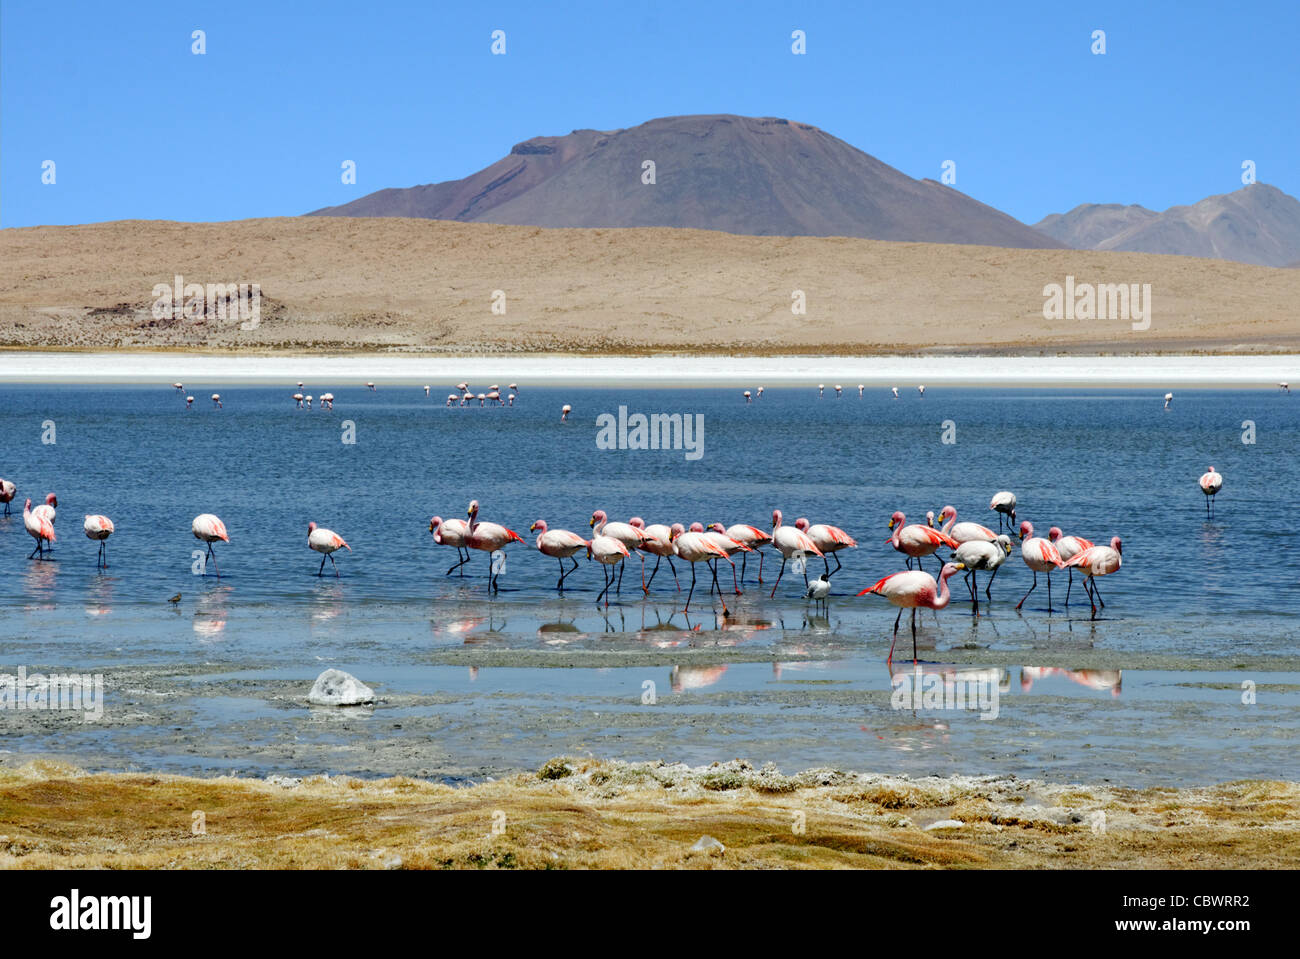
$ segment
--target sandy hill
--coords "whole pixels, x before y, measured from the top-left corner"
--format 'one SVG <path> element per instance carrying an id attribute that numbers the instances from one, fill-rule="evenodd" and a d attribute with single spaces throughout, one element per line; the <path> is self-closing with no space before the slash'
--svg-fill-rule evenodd
<path id="1" fill-rule="evenodd" d="M 816 127 L 777 118 L 707 115 L 660 118 L 633 128 L 613 131 L 577 130 L 565 136 L 541 136 L 516 145 L 506 157 L 465 179 L 372 193 L 347 204 L 316 210 L 320 216 L 391 216 L 550 227 L 668 227 L 705 229 L 760 236 L 838 236 L 1047 249 L 1061 244 L 1005 214 L 933 180 L 916 180 Z M 643 183 L 644 161 L 654 162 L 655 183 Z"/>
<path id="2" fill-rule="evenodd" d="M 906 350 L 1134 352 L 1182 349 L 1300 351 L 1300 271 L 1150 254 L 900 243 L 841 238 L 770 238 L 674 229 L 554 229 L 395 218 L 298 217 L 198 224 L 141 221 L 0 230 L 0 345 L 29 347 L 192 348 L 251 350 L 389 349 L 476 353 L 500 351 L 884 352 Z M 171 284 L 176 273 L 193 283 L 259 283 L 263 297 L 261 324 L 247 332 L 231 321 L 154 319 L 150 312 L 155 284 Z M 1127 320 L 1044 320 L 1044 286 L 1071 276 L 1079 283 L 1150 284 L 1154 310 L 1150 330 L 1135 333 Z M 806 296 L 807 314 L 792 314 L 792 293 Z M 504 294 L 505 314 L 491 311 L 497 290 Z"/>

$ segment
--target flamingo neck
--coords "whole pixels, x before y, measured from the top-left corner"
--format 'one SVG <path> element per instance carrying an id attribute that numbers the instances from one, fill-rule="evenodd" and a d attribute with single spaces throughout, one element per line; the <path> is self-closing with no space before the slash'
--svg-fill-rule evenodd
<path id="1" fill-rule="evenodd" d="M 942 610 L 949 604 L 951 597 L 948 580 L 955 571 L 946 573 L 941 572 L 939 579 L 939 583 L 940 591 L 932 607 L 935 610 Z"/>

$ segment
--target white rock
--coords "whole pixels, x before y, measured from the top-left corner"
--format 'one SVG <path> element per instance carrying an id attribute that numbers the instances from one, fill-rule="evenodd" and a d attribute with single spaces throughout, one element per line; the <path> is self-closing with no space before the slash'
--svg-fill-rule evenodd
<path id="1" fill-rule="evenodd" d="M 331 668 L 323 672 L 316 680 L 308 696 L 309 702 L 316 705 L 339 706 L 347 706 L 374 703 L 375 697 L 373 690 L 348 673 L 340 670 Z"/>
<path id="2" fill-rule="evenodd" d="M 703 835 L 690 849 L 691 852 L 702 852 L 714 855 L 722 855 L 725 851 L 725 847 L 720 841 L 713 837 L 708 835 Z"/>
<path id="3" fill-rule="evenodd" d="M 925 827 L 926 831 L 942 829 L 953 829 L 962 828 L 965 824 L 960 821 L 952 819 L 946 819 L 934 822 Z"/>

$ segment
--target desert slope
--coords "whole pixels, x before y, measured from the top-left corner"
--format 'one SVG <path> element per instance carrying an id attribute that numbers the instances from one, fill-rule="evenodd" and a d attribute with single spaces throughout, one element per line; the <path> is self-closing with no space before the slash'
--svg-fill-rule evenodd
<path id="1" fill-rule="evenodd" d="M 1300 271 L 1150 254 L 897 243 L 846 238 L 767 238 L 675 229 L 554 229 L 395 218 L 304 217 L 193 224 L 159 221 L 126 221 L 80 226 L 0 230 L 0 345 L 33 348 L 276 350 L 394 349 L 453 353 L 693 350 L 707 352 L 863 354 L 903 350 L 1131 352 L 1178 350 L 1295 351 L 1300 345 Z M 229 321 L 155 320 L 150 314 L 154 284 L 171 283 L 176 273 L 195 283 L 259 283 L 263 294 L 262 323 L 250 332 Z M 1088 283 L 1150 283 L 1154 316 L 1149 330 L 1135 333 L 1127 320 L 1044 320 L 1043 287 L 1071 276 Z M 807 295 L 807 315 L 790 312 L 795 289 Z M 495 290 L 505 292 L 505 315 L 491 312 Z"/>

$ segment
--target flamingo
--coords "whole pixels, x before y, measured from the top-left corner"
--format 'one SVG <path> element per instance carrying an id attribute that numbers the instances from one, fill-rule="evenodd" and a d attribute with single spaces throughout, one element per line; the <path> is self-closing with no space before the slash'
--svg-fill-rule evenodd
<path id="1" fill-rule="evenodd" d="M 516 396 L 514 392 L 508 393 L 507 402 L 507 406 L 513 407 Z"/>
<path id="2" fill-rule="evenodd" d="M 744 390 L 743 395 L 744 399 L 747 404 L 752 403 L 752 396 L 750 390 Z"/>
<path id="3" fill-rule="evenodd" d="M 376 391 L 376 387 L 375 383 L 371 382 L 366 382 L 365 385 L 368 389 L 368 390 L 372 392 Z"/>
<path id="4" fill-rule="evenodd" d="M 305 409 L 312 409 L 312 404 L 314 397 L 311 395 L 307 395 L 305 398 Z"/>
<path id="5" fill-rule="evenodd" d="M 760 399 L 764 391 L 764 387 L 759 386 L 756 391 L 756 397 Z"/>
<path id="6" fill-rule="evenodd" d="M 643 531 L 644 538 L 637 548 L 643 552 L 656 555 L 656 563 L 648 582 L 643 582 L 643 591 L 647 594 L 663 558 L 667 558 L 674 577 L 677 590 L 680 591 L 680 585 L 672 559 L 676 554 L 676 548 L 672 541 L 672 532 L 669 526 L 662 524 L 645 525 L 641 517 L 633 517 L 628 524 Z"/>
<path id="7" fill-rule="evenodd" d="M 889 521 L 888 528 L 893 531 L 891 536 L 884 542 L 908 556 L 907 565 L 910 571 L 912 559 L 916 559 L 919 567 L 921 557 L 935 554 L 942 545 L 955 550 L 960 544 L 942 531 L 918 524 L 907 524 L 905 515 L 900 511 L 896 511 Z"/>
<path id="8" fill-rule="evenodd" d="M 465 407 L 475 399 L 475 394 L 466 391 L 461 398 L 460 406 Z"/>
<path id="9" fill-rule="evenodd" d="M 891 392 L 894 399 L 897 400 L 899 397 L 899 392 L 897 387 L 891 387 Z"/>
<path id="10" fill-rule="evenodd" d="M 925 392 L 925 385 L 919 385 L 918 390 L 921 398 L 924 398 Z"/>
<path id="11" fill-rule="evenodd" d="M 1064 536 L 1059 527 L 1052 526 L 1049 532 L 1048 538 L 1056 547 L 1059 555 L 1063 562 L 1067 562 L 1071 558 L 1078 553 L 1094 546 L 1094 542 L 1075 536 Z M 1069 579 L 1065 604 L 1068 609 L 1068 602 L 1072 588 L 1072 578 L 1073 568 L 1069 568 L 1068 573 Z"/>
<path id="12" fill-rule="evenodd" d="M 507 389 L 513 392 L 517 393 L 518 389 L 517 384 L 513 383 L 507 385 Z"/>
<path id="13" fill-rule="evenodd" d="M 927 572 L 910 570 L 899 572 L 883 578 L 873 585 L 861 591 L 859 596 L 871 593 L 883 596 L 899 609 L 887 663 L 891 662 L 903 609 L 912 609 L 911 626 L 914 650 L 914 663 L 917 659 L 916 642 L 916 609 L 923 608 L 939 611 L 949 604 L 951 597 L 948 581 L 951 576 L 964 568 L 963 564 L 949 562 L 942 567 L 938 581 Z"/>
<path id="14" fill-rule="evenodd" d="M 1013 528 L 1015 524 L 1017 500 L 1015 494 L 1009 491 L 999 491 L 993 495 L 988 508 L 999 513 L 999 533 L 1003 530 L 1004 517 L 1008 518 Z"/>
<path id="15" fill-rule="evenodd" d="M 758 584 L 762 584 L 762 576 L 763 558 L 762 547 L 772 542 L 771 535 L 755 527 L 745 524 L 735 524 L 724 530 L 727 536 L 750 547 L 750 551 L 756 552 L 759 556 L 759 563 Z M 748 553 L 743 553 L 742 558 L 742 569 L 739 582 L 744 582 L 746 573 Z"/>
<path id="16" fill-rule="evenodd" d="M 485 406 L 486 393 L 478 393 L 477 398 L 481 408 Z"/>
<path id="17" fill-rule="evenodd" d="M 453 393 L 448 395 L 445 406 L 449 407 L 453 406 L 459 398 L 458 394 Z"/>
<path id="18" fill-rule="evenodd" d="M 34 508 L 33 513 L 37 516 L 47 520 L 52 526 L 56 518 L 56 509 L 58 502 L 56 494 L 52 492 L 47 494 L 44 502 Z"/>
<path id="19" fill-rule="evenodd" d="M 491 553 L 498 549 L 504 549 L 510 542 L 525 542 L 517 533 L 501 525 L 477 520 L 479 505 L 477 500 L 472 500 L 468 508 L 467 514 L 469 518 L 470 530 L 465 543 L 467 547 Z M 491 562 L 489 560 L 489 591 L 499 591 L 496 582 L 499 574 L 493 574 Z"/>
<path id="20" fill-rule="evenodd" d="M 1169 409 L 1173 399 L 1173 392 L 1167 392 L 1164 397 L 1164 404 L 1163 409 Z"/>
<path id="21" fill-rule="evenodd" d="M 1093 546 L 1073 556 L 1065 565 L 1080 568 L 1084 575 L 1084 584 L 1092 602 L 1092 619 L 1096 618 L 1098 601 L 1105 608 L 1096 586 L 1096 577 L 1108 575 L 1121 569 L 1122 542 L 1119 536 L 1113 536 L 1109 546 Z"/>
<path id="22" fill-rule="evenodd" d="M 192 408 L 194 401 L 194 397 L 191 395 L 187 395 L 185 398 L 187 408 Z"/>
<path id="23" fill-rule="evenodd" d="M 578 561 L 572 557 L 587 546 L 587 541 L 577 534 L 565 529 L 549 530 L 545 520 L 539 519 L 530 526 L 530 532 L 537 532 L 536 547 L 542 554 L 556 558 L 560 568 L 560 577 L 557 583 L 557 589 L 562 593 L 565 577 L 578 568 Z M 566 571 L 563 562 L 564 557 L 572 559 L 572 567 Z"/>
<path id="24" fill-rule="evenodd" d="M 180 393 L 184 394 L 184 388 L 183 383 L 179 382 L 173 382 L 172 387 Z"/>
<path id="25" fill-rule="evenodd" d="M 10 503 L 14 499 L 17 489 L 16 485 L 12 482 L 6 479 L 0 478 L 0 502 L 4 503 L 4 515 L 11 515 L 11 510 Z"/>
<path id="26" fill-rule="evenodd" d="M 463 394 L 469 392 L 469 384 L 466 382 L 462 382 L 455 385 L 460 394 Z"/>
<path id="27" fill-rule="evenodd" d="M 863 398 L 864 394 L 865 386 L 864 384 L 859 384 L 858 389 L 860 398 Z"/>
<path id="28" fill-rule="evenodd" d="M 107 568 L 106 553 L 106 540 L 115 530 L 114 525 L 108 517 L 103 515 L 85 515 L 83 527 L 84 533 L 88 538 L 99 542 L 99 552 L 97 562 L 97 567 Z"/>
<path id="29" fill-rule="evenodd" d="M 798 518 L 795 523 L 796 528 L 806 533 L 822 553 L 827 575 L 832 575 L 826 556 L 830 555 L 837 560 L 837 568 L 834 572 L 839 572 L 842 566 L 835 553 L 846 548 L 856 548 L 858 543 L 841 528 L 825 524 L 809 525 L 807 518 Z"/>
<path id="30" fill-rule="evenodd" d="M 1010 537 L 1005 534 L 998 534 L 992 542 L 978 539 L 965 541 L 954 551 L 953 560 L 962 563 L 967 570 L 966 579 L 975 612 L 978 616 L 978 604 L 976 592 L 976 570 L 992 571 L 986 583 L 986 596 L 991 603 L 991 585 L 999 570 L 1013 549 Z"/>
<path id="31" fill-rule="evenodd" d="M 696 583 L 695 564 L 701 561 L 709 562 L 716 559 L 724 559 L 732 563 L 726 552 L 710 538 L 700 532 L 689 532 L 684 530 L 682 524 L 676 523 L 671 528 L 671 538 L 679 556 L 691 564 L 692 583 L 683 612 L 689 612 L 689 606 Z M 724 613 L 726 610 L 725 599 L 722 599 Z"/>
<path id="32" fill-rule="evenodd" d="M 691 526 L 691 532 L 703 532 L 726 552 L 729 558 L 740 552 L 748 553 L 754 551 L 749 545 L 733 538 L 726 532 L 726 528 L 720 523 L 711 523 L 707 529 L 703 529 L 700 524 L 696 523 Z M 733 586 L 737 595 L 742 594 L 736 575 L 733 561 Z M 714 564 L 715 586 L 716 584 L 716 564 Z"/>
<path id="33" fill-rule="evenodd" d="M 1223 483 L 1223 476 L 1214 470 L 1216 469 L 1211 464 L 1205 474 L 1200 477 L 1199 482 L 1200 487 L 1206 498 L 1207 517 L 1212 516 L 1212 504 L 1215 497 L 1222 487 Z"/>
<path id="34" fill-rule="evenodd" d="M 456 519 L 444 520 L 439 516 L 435 516 L 430 519 L 429 531 L 432 535 L 436 544 L 456 547 L 458 558 L 458 562 L 448 569 L 445 575 L 449 576 L 453 572 L 461 568 L 471 560 L 465 541 L 469 534 L 469 524 L 464 520 Z"/>
<path id="35" fill-rule="evenodd" d="M 327 392 L 320 395 L 321 407 L 323 409 L 327 408 L 331 410 L 334 399 L 334 394 Z"/>
<path id="36" fill-rule="evenodd" d="M 834 388 L 836 394 L 836 398 L 838 399 L 842 398 L 842 385 L 836 384 Z"/>
<path id="37" fill-rule="evenodd" d="M 618 540 L 629 550 L 638 549 L 645 539 L 645 532 L 629 523 L 608 522 L 606 512 L 599 509 L 593 512 L 589 525 L 596 536 L 608 536 Z M 623 568 L 619 567 L 619 582 L 616 591 L 621 594 L 621 581 Z"/>
<path id="38" fill-rule="evenodd" d="M 216 408 L 223 408 L 220 395 L 221 394 L 215 393 L 211 395 L 211 399 L 213 403 Z"/>
<path id="39" fill-rule="evenodd" d="M 428 398 L 430 394 L 430 385 L 424 385 L 423 389 L 425 397 Z"/>
<path id="40" fill-rule="evenodd" d="M 773 597 L 783 575 L 786 563 L 796 552 L 823 556 L 821 550 L 806 533 L 794 527 L 782 526 L 783 517 L 780 509 L 774 509 L 773 514 L 773 531 L 771 537 L 772 545 L 782 553 L 782 563 L 780 572 L 769 597 Z M 807 587 L 806 564 L 803 576 Z"/>
<path id="41" fill-rule="evenodd" d="M 1021 550 L 1022 559 L 1034 574 L 1033 583 L 1015 609 L 1020 610 L 1024 602 L 1036 587 L 1037 572 L 1043 572 L 1047 575 L 1049 607 L 1048 612 L 1053 612 L 1051 598 L 1050 573 L 1064 565 L 1055 546 L 1050 540 L 1035 536 L 1032 523 L 1025 521 L 1021 523 L 1019 534 L 1022 541 Z"/>
<path id="42" fill-rule="evenodd" d="M 1285 393 L 1289 394 L 1290 390 L 1288 382 L 1283 381 L 1278 384 L 1281 390 Z"/>
<path id="43" fill-rule="evenodd" d="M 296 404 L 296 408 L 302 409 L 303 405 L 304 395 L 301 393 L 296 393 L 292 395 L 292 397 Z"/>
<path id="44" fill-rule="evenodd" d="M 819 384 L 818 388 L 819 394 L 819 398 L 823 397 L 825 388 L 824 384 Z"/>
<path id="45" fill-rule="evenodd" d="M 995 541 L 998 535 L 988 528 L 973 522 L 956 523 L 956 509 L 950 505 L 941 510 L 938 518 L 940 522 L 947 522 L 942 526 L 941 531 L 950 536 L 960 544 L 970 541 L 979 540 L 990 542 Z"/>
<path id="46" fill-rule="evenodd" d="M 823 573 L 818 579 L 811 582 L 806 590 L 805 598 L 813 600 L 815 604 L 820 605 L 828 611 L 828 600 L 831 586 L 828 573 Z"/>
<path id="47" fill-rule="evenodd" d="M 498 405 L 503 405 L 500 394 L 498 390 L 493 389 L 485 394 L 487 401 L 495 403 Z"/>
<path id="48" fill-rule="evenodd" d="M 28 497 L 24 506 L 23 517 L 24 525 L 27 531 L 36 541 L 36 546 L 27 559 L 40 558 L 44 558 L 45 543 L 57 541 L 52 521 L 31 509 L 31 501 Z"/>
<path id="49" fill-rule="evenodd" d="M 571 406 L 567 404 L 562 406 L 562 411 L 561 422 L 566 422 L 569 414 L 572 410 Z"/>
<path id="50" fill-rule="evenodd" d="M 331 530 L 319 527 L 314 521 L 308 524 L 308 548 L 323 554 L 318 576 L 323 575 L 324 562 L 328 557 L 338 579 L 339 573 L 332 554 L 338 550 L 345 548 L 351 551 L 350 547 L 341 536 Z"/>
<path id="51" fill-rule="evenodd" d="M 220 573 L 213 548 L 213 544 L 217 541 L 229 542 L 229 537 L 224 523 L 216 516 L 212 514 L 199 514 L 192 522 L 192 533 L 195 538 L 205 542 L 208 546 L 207 555 L 211 557 L 217 577 L 220 578 Z M 207 575 L 205 566 L 204 575 Z"/>
<path id="52" fill-rule="evenodd" d="M 587 545 L 588 558 L 601 563 L 605 579 L 604 587 L 596 599 L 596 604 L 600 605 L 601 597 L 605 598 L 605 604 L 608 608 L 608 591 L 614 580 L 613 572 L 608 567 L 617 564 L 621 564 L 630 554 L 626 545 L 616 538 L 596 533 Z"/>

